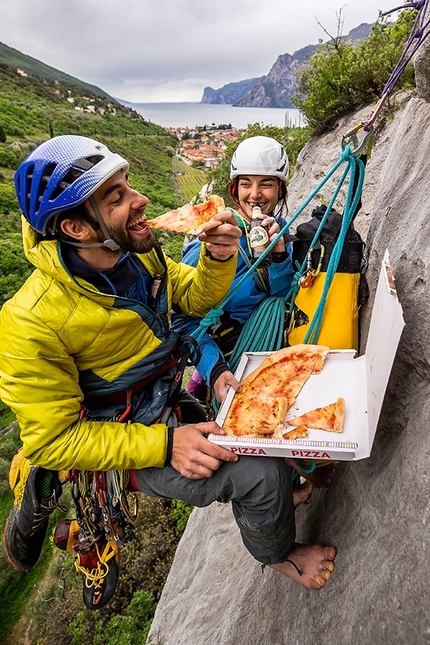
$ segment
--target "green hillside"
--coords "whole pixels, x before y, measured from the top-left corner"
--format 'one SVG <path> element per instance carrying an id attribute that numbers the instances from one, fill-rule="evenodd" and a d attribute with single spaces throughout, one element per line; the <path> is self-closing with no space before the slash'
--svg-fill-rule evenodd
<path id="1" fill-rule="evenodd" d="M 128 159 L 131 163 L 130 174 L 131 183 L 151 199 L 148 209 L 149 216 L 155 216 L 179 204 L 169 183 L 171 172 L 171 160 L 177 140 L 167 133 L 162 127 L 144 120 L 142 116 L 133 110 L 62 80 L 51 81 L 34 76 L 23 76 L 13 67 L 0 62 L 0 245 L 3 251 L 9 249 L 16 260 L 16 268 L 10 265 L 11 258 L 2 255 L 0 261 L 0 306 L 16 289 L 20 280 L 10 280 L 11 275 L 21 274 L 24 261 L 20 251 L 20 213 L 14 196 L 13 175 L 17 167 L 33 148 L 51 136 L 66 134 L 80 134 L 98 139 Z"/>
<path id="2" fill-rule="evenodd" d="M 93 85 L 87 83 L 47 65 L 46 64 L 0 42 L 0 62 L 21 70 L 30 75 L 52 81 L 63 81 L 81 88 L 94 94 L 114 101 L 105 91 Z"/>

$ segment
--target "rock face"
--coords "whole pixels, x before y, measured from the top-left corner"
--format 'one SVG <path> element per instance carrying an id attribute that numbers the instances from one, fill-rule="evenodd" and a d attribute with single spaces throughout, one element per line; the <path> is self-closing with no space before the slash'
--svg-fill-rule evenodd
<path id="1" fill-rule="evenodd" d="M 293 55 L 287 53 L 279 56 L 267 75 L 254 87 L 248 91 L 236 105 L 240 107 L 251 107 L 274 108 L 284 107 L 287 108 L 293 107 L 292 98 L 295 94 L 297 85 L 296 76 L 298 70 L 305 58 L 296 55 L 305 51 L 301 50 Z M 308 46 L 309 56 L 315 54 L 316 46 Z"/>
<path id="2" fill-rule="evenodd" d="M 296 94 L 297 84 L 297 71 L 316 51 L 318 45 L 309 45 L 291 54 L 283 54 L 279 56 L 267 75 L 259 79 L 251 79 L 251 87 L 245 89 L 245 84 L 250 81 L 244 81 L 227 85 L 219 90 L 214 90 L 210 88 L 206 88 L 201 102 L 220 103 L 231 103 L 240 107 L 285 108 L 293 108 L 292 97 Z M 364 23 L 350 31 L 344 40 L 356 41 L 369 36 L 372 26 L 368 24 Z M 236 96 L 235 100 L 230 89 L 234 89 Z"/>
<path id="3" fill-rule="evenodd" d="M 341 154 L 342 136 L 356 125 L 367 120 L 374 105 L 369 105 L 353 113 L 343 116 L 331 131 L 321 136 L 312 138 L 299 154 L 294 174 L 288 188 L 288 198 L 289 214 L 291 219 L 309 196 L 323 180 L 339 159 Z M 362 197 L 362 205 L 354 223 L 357 230 L 365 240 L 369 227 L 382 168 L 395 133 L 411 94 L 401 91 L 390 99 L 397 111 L 388 123 L 376 126 L 372 151 L 366 165 L 366 175 Z M 320 189 L 301 215 L 294 221 L 293 228 L 298 224 L 308 219 L 313 208 L 321 202 L 328 203 L 338 183 L 345 166 L 343 163 L 338 170 Z M 336 206 L 338 210 L 344 205 L 348 186 L 346 182 L 342 186 Z"/>
<path id="4" fill-rule="evenodd" d="M 233 105 L 237 102 L 250 90 L 261 81 L 265 77 L 259 77 L 257 78 L 249 79 L 242 81 L 230 83 L 217 90 L 216 90 L 211 87 L 207 87 L 204 89 L 203 96 L 200 102 L 208 104 L 226 104 Z"/>
<path id="5" fill-rule="evenodd" d="M 430 103 L 413 95 L 376 139 L 367 170 L 360 227 L 367 238 L 371 299 L 362 312 L 362 334 L 365 341 L 377 277 L 384 252 L 388 247 L 406 323 L 392 371 L 371 455 L 368 459 L 341 464 L 329 489 L 314 491 L 309 505 L 296 509 L 297 537 L 300 542 L 336 544 L 338 551 L 335 572 L 326 587 L 318 592 L 307 590 L 268 568 L 263 572 L 242 545 L 229 506 L 217 505 L 194 511 L 180 544 L 155 615 L 148 642 L 160 645 L 324 645 L 425 644 L 430 642 L 430 567 L 429 440 L 430 412 L 430 291 L 428 287 L 430 260 L 430 228 L 428 187 L 430 174 Z M 363 118 L 358 113 L 345 118 L 336 131 L 310 142 L 299 158 L 298 169 L 289 189 L 292 211 L 314 187 L 338 158 L 341 134 Z M 421 63 L 421 73 L 430 79 L 430 51 Z"/>
<path id="6" fill-rule="evenodd" d="M 428 71 L 428 62 L 430 58 L 430 43 L 429 38 L 422 44 L 415 57 L 415 70 L 418 96 L 430 102 L 430 77 Z M 426 23 L 430 17 L 430 7 L 428 7 L 425 19 Z"/>

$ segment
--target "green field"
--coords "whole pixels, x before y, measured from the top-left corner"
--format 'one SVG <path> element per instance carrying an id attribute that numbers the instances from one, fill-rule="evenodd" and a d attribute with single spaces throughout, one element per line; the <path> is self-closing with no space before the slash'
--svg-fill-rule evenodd
<path id="1" fill-rule="evenodd" d="M 207 181 L 207 176 L 205 171 L 194 168 L 175 156 L 172 159 L 172 173 L 174 177 L 174 180 L 181 194 L 186 202 L 191 201 L 196 194 L 198 194 L 203 186 Z"/>

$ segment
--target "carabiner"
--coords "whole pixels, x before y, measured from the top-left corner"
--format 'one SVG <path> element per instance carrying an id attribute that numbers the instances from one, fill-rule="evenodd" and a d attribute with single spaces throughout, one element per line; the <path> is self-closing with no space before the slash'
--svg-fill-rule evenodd
<path id="1" fill-rule="evenodd" d="M 373 126 L 362 122 L 358 124 L 352 129 L 346 133 L 342 136 L 341 145 L 343 151 L 348 146 L 350 147 L 350 151 L 353 156 L 358 156 L 362 153 L 366 146 L 369 138 L 373 135 Z M 360 129 L 364 129 L 366 133 L 360 143 L 358 140 L 357 133 Z"/>

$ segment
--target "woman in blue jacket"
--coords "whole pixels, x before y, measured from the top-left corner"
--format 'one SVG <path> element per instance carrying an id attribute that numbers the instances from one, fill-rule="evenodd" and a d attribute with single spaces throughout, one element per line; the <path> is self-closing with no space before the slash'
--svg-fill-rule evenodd
<path id="1" fill-rule="evenodd" d="M 282 145 L 274 139 L 266 136 L 249 137 L 240 143 L 232 158 L 230 172 L 230 194 L 237 205 L 236 218 L 242 231 L 236 275 L 231 288 L 232 292 L 253 263 L 248 236 L 252 214 L 252 208 L 255 204 L 260 207 L 264 217 L 262 224 L 268 232 L 270 240 L 273 240 L 286 223 L 287 209 L 287 183 L 289 168 L 288 156 Z M 289 290 L 293 275 L 290 245 L 281 237 L 272 250 L 269 264 L 252 272 L 225 305 L 220 327 L 209 331 L 200 342 L 201 348 L 201 359 L 188 388 L 199 400 L 206 400 L 207 386 L 214 389 L 215 398 L 221 403 L 230 385 L 237 390 L 238 383 L 230 370 L 227 362 L 244 324 L 258 305 L 268 296 L 285 296 Z M 199 320 L 176 314 L 173 318 L 173 328 L 188 334 L 199 325 Z M 201 243 L 197 238 L 184 248 L 182 261 L 193 266 L 197 265 Z"/>

